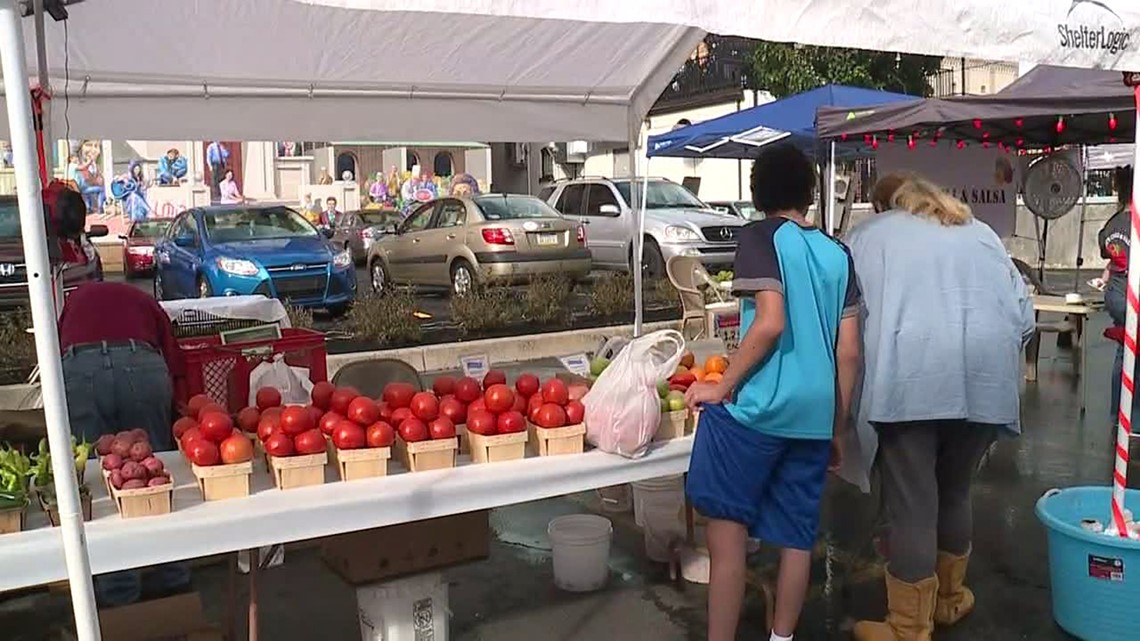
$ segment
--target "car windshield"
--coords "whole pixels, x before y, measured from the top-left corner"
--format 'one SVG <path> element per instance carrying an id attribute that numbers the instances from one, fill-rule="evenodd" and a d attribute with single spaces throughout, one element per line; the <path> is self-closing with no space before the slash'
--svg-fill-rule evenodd
<path id="1" fill-rule="evenodd" d="M 663 180 L 649 180 L 645 206 L 647 209 L 680 208 L 689 208 L 706 209 L 705 205 L 688 190 L 682 186 L 675 183 Z M 617 189 L 626 203 L 631 203 L 630 181 L 614 181 L 614 185 Z M 643 181 L 634 181 L 640 198 L 642 192 Z"/>
<path id="2" fill-rule="evenodd" d="M 318 230 L 298 213 L 286 207 L 270 207 L 266 208 L 229 208 L 203 211 L 202 216 L 208 238 L 216 243 L 234 242 L 252 240 L 319 237 Z"/>
<path id="3" fill-rule="evenodd" d="M 130 238 L 156 238 L 162 235 L 169 225 L 170 220 L 159 220 L 136 223 L 132 228 L 130 234 Z"/>
<path id="4" fill-rule="evenodd" d="M 535 197 L 522 195 L 490 194 L 472 198 L 480 209 L 487 220 L 503 220 L 537 218 L 555 218 L 561 216 L 556 211 L 544 202 Z"/>
<path id="5" fill-rule="evenodd" d="M 753 221 L 762 220 L 765 216 L 750 202 L 742 201 L 735 203 L 741 217 L 747 220 Z"/>
<path id="6" fill-rule="evenodd" d="M 0 198 L 0 239 L 19 239 L 21 235 L 21 229 L 17 199 L 13 198 Z"/>

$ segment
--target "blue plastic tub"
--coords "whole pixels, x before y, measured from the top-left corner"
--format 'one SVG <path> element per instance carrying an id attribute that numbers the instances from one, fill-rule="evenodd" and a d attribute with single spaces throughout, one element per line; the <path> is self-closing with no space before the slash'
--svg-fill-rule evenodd
<path id="1" fill-rule="evenodd" d="M 1107 527 L 1111 524 L 1111 487 L 1075 487 L 1062 490 L 1050 490 L 1037 501 L 1036 514 L 1047 528 L 1049 560 L 1054 618 L 1061 627 L 1071 634 L 1086 641 L 1135 641 L 1140 638 L 1140 621 L 1136 615 L 1140 603 L 1140 542 L 1091 532 L 1081 527 L 1082 519 L 1096 519 Z M 1124 506 L 1140 518 L 1140 490 L 1127 490 Z"/>

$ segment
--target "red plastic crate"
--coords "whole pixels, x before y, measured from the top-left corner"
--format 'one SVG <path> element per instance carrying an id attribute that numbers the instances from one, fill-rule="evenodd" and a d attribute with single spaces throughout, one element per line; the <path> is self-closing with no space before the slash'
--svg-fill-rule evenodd
<path id="1" fill-rule="evenodd" d="M 249 377 L 254 367 L 282 353 L 288 366 L 308 368 L 310 380 L 315 383 L 327 380 L 327 356 L 324 333 L 302 328 L 282 328 L 282 338 L 242 342 L 223 345 L 218 335 L 180 339 L 179 343 L 186 363 L 187 373 L 185 384 L 178 392 L 178 402 L 186 403 L 191 396 L 204 393 L 214 401 L 233 412 L 237 412 L 247 405 L 249 397 Z"/>

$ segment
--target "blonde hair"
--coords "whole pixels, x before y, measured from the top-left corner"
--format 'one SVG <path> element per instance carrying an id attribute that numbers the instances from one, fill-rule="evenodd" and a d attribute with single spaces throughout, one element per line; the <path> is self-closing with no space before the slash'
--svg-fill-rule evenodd
<path id="1" fill-rule="evenodd" d="M 945 226 L 963 225 L 971 221 L 973 217 L 970 208 L 938 185 L 920 176 L 912 174 L 907 176 L 891 197 L 891 204 L 893 208 L 907 211 L 913 215 L 931 218 Z"/>
<path id="2" fill-rule="evenodd" d="M 905 172 L 892 172 L 879 179 L 872 188 L 871 197 L 871 202 L 876 213 L 880 213 L 885 211 L 891 209 L 893 196 L 898 189 L 912 174 Z"/>

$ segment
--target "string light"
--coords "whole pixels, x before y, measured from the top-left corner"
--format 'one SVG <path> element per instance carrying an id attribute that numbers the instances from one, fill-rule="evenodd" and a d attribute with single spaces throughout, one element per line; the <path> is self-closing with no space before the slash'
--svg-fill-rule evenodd
<path id="1" fill-rule="evenodd" d="M 1024 139 L 1019 137 L 1016 141 L 1016 145 L 1019 149 L 1020 148 L 1024 146 Z"/>
<path id="2" fill-rule="evenodd" d="M 843 133 L 842 135 L 841 133 L 841 141 L 845 141 L 844 142 L 848 140 L 848 135 L 847 133 Z"/>
<path id="3" fill-rule="evenodd" d="M 990 137 L 990 132 L 986 131 L 988 132 L 983 132 L 982 139 L 983 137 L 983 141 L 988 141 Z"/>
<path id="4" fill-rule="evenodd" d="M 864 137 L 864 143 L 867 144 L 871 144 L 872 140 L 872 135 L 870 134 L 865 134 Z"/>
<path id="5" fill-rule="evenodd" d="M 974 128 L 980 130 L 982 127 L 982 120 L 980 119 L 975 119 L 974 118 L 973 123 Z"/>
<path id="6" fill-rule="evenodd" d="M 1110 136 L 1108 139 L 1109 144 L 1110 143 L 1114 143 L 1117 141 L 1115 137 L 1114 136 Z"/>
<path id="7" fill-rule="evenodd" d="M 913 150 L 916 146 L 916 142 L 914 137 L 913 135 L 908 137 L 907 143 L 908 149 Z"/>
<path id="8" fill-rule="evenodd" d="M 959 139 L 956 144 L 957 148 L 961 150 L 966 148 L 966 144 L 963 140 Z"/>
<path id="9" fill-rule="evenodd" d="M 1023 127 L 1024 123 L 1024 121 L 1022 118 L 1018 118 L 1014 120 L 1015 127 L 1019 129 Z"/>
<path id="10" fill-rule="evenodd" d="M 872 139 L 871 146 L 873 150 L 877 150 L 879 147 L 879 141 L 876 135 Z"/>
<path id="11" fill-rule="evenodd" d="M 1051 154 L 1053 150 L 1051 146 L 1046 146 L 1044 149 L 1044 153 L 1047 154 Z"/>
<path id="12" fill-rule="evenodd" d="M 983 147 L 983 149 L 988 149 L 990 145 L 991 144 L 987 141 L 983 141 L 982 145 Z"/>
<path id="13" fill-rule="evenodd" d="M 895 135 L 893 131 L 893 130 L 888 132 L 887 138 L 887 142 L 892 143 L 895 141 Z"/>
<path id="14" fill-rule="evenodd" d="M 1108 122 L 1108 126 L 1111 131 L 1116 131 L 1118 124 L 1117 119 L 1114 113 L 1110 113 Z"/>
<path id="15" fill-rule="evenodd" d="M 1062 134 L 1065 129 L 1065 122 L 1063 116 L 1059 116 L 1056 124 L 1055 129 L 1058 134 Z"/>

